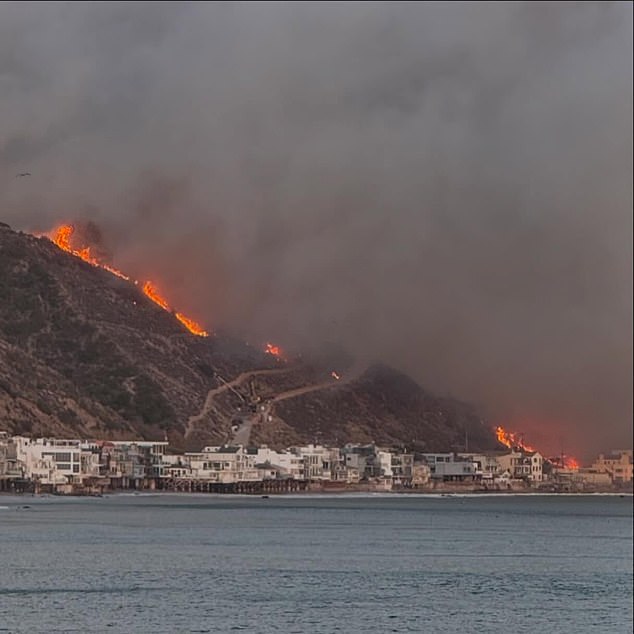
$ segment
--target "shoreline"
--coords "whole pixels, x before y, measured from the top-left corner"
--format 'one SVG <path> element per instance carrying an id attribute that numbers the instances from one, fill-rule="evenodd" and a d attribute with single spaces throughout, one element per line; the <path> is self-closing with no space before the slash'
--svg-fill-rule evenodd
<path id="1" fill-rule="evenodd" d="M 353 498 L 400 497 L 445 498 L 512 497 L 524 496 L 541 497 L 581 496 L 592 497 L 634 497 L 634 492 L 609 490 L 599 491 L 534 491 L 529 490 L 501 491 L 435 491 L 413 490 L 387 491 L 353 491 L 309 490 L 305 491 L 268 493 L 264 494 L 254 493 L 183 492 L 142 490 L 144 491 L 124 490 L 117 490 L 98 494 L 27 493 L 0 492 L 0 499 L 7 498 L 34 499 L 100 499 L 116 497 L 166 497 L 203 498 L 207 497 L 220 498 L 230 497 L 243 499 L 306 498 L 318 497 L 327 498 L 347 497 Z"/>

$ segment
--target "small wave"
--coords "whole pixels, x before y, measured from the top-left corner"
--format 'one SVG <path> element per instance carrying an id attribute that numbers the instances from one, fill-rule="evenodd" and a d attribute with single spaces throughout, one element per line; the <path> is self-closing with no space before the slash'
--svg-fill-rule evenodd
<path id="1" fill-rule="evenodd" d="M 21 596 L 53 594 L 119 594 L 139 592 L 158 591 L 162 591 L 166 588 L 152 587 L 129 586 L 127 587 L 84 588 L 24 588 L 20 589 L 12 588 L 0 588 L 0 596 L 9 595 L 17 595 Z"/>

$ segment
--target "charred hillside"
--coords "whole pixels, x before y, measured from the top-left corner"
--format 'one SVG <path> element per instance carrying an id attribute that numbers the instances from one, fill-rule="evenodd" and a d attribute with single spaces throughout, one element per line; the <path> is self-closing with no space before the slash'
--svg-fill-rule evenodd
<path id="1" fill-rule="evenodd" d="M 219 334 L 201 338 L 188 332 L 174 315 L 149 300 L 135 284 L 60 250 L 49 240 L 17 232 L 0 223 L 0 429 L 24 434 L 116 438 L 137 437 L 155 439 L 166 436 L 176 447 L 189 448 L 231 440 L 236 411 L 243 409 L 240 392 L 248 388 L 260 395 L 270 414 L 251 429 L 250 441 L 280 446 L 296 442 L 336 442 L 373 441 L 386 444 L 406 444 L 428 449 L 462 449 L 467 436 L 470 449 L 496 447 L 494 435 L 468 406 L 432 396 L 406 376 L 384 366 L 351 371 L 339 381 L 331 377 L 329 369 L 304 363 L 285 363 L 240 341 Z"/>

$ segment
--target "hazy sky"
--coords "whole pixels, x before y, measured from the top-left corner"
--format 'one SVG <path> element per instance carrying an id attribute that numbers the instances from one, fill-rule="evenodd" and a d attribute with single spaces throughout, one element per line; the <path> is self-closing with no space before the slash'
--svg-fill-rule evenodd
<path id="1" fill-rule="evenodd" d="M 587 452 L 632 444 L 632 11 L 631 3 L 331 4 L 323 3 L 0 4 L 0 218 L 20 230 L 43 230 L 60 220 L 90 218 L 101 224 L 120 268 L 155 279 L 177 306 L 189 311 L 210 327 L 228 327 L 254 341 L 271 339 L 297 351 L 336 343 L 370 359 L 381 359 L 411 373 L 424 387 L 475 402 L 495 421 L 506 422 L 549 451 Z"/>

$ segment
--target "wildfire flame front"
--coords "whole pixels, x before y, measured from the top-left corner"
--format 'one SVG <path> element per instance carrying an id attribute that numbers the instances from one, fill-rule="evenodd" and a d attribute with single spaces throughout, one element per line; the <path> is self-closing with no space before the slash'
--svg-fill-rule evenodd
<path id="1" fill-rule="evenodd" d="M 501 426 L 497 426 L 495 431 L 498 442 L 511 449 L 518 448 L 525 451 L 534 452 L 537 450 L 523 442 L 523 435 L 515 432 L 509 432 Z M 561 467 L 568 469 L 575 470 L 579 469 L 579 463 L 574 457 L 564 456 L 561 462 L 562 462 Z"/>
<path id="2" fill-rule="evenodd" d="M 57 246 L 62 250 L 81 259 L 94 266 L 105 270 L 116 276 L 129 281 L 131 279 L 120 271 L 100 261 L 93 255 L 89 246 L 78 249 L 74 248 L 71 243 L 76 228 L 69 224 L 64 224 L 45 235 Z M 172 309 L 167 301 L 159 292 L 155 284 L 149 280 L 142 285 L 142 290 L 145 295 L 160 307 L 174 315 L 179 322 L 193 334 L 202 337 L 207 337 L 208 333 L 197 322 L 183 314 Z M 134 280 L 134 284 L 138 286 L 138 281 Z"/>

